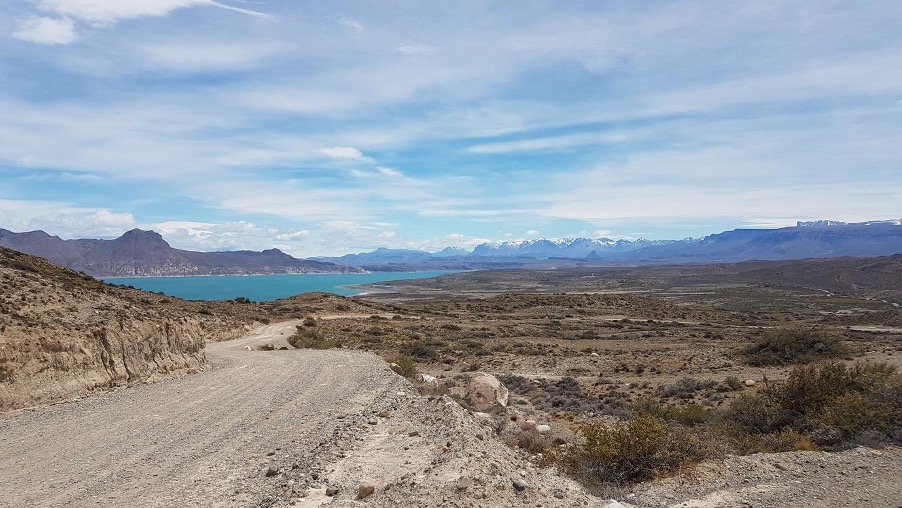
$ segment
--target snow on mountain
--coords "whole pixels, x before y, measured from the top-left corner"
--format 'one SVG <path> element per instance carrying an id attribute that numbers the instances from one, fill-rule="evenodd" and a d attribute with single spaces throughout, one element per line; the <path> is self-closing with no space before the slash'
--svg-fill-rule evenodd
<path id="1" fill-rule="evenodd" d="M 488 242 L 479 245 L 474 248 L 472 255 L 482 257 L 515 257 L 540 258 L 573 258 L 602 257 L 606 255 L 626 252 L 654 245 L 661 245 L 672 243 L 671 241 L 651 241 L 642 239 L 633 241 L 627 240 L 616 240 L 608 238 L 591 239 L 585 238 L 564 238 L 560 239 L 540 239 L 520 241 Z"/>

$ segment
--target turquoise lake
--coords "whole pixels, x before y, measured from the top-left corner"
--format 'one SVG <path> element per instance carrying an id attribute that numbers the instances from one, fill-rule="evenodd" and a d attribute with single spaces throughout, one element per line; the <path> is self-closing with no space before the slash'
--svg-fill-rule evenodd
<path id="1" fill-rule="evenodd" d="M 258 302 L 288 297 L 305 292 L 320 291 L 346 296 L 358 294 L 364 291 L 348 287 L 352 285 L 369 284 L 397 280 L 404 280 L 433 277 L 456 272 L 452 271 L 423 271 L 421 272 L 374 272 L 363 274 L 316 274 L 282 275 L 216 276 L 157 277 L 126 277 L 104 278 L 104 282 L 128 286 L 189 300 L 221 300 L 245 297 Z"/>

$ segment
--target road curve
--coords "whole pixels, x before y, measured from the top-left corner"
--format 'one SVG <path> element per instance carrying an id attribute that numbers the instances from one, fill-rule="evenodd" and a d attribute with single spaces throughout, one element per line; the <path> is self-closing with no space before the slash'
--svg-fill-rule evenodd
<path id="1" fill-rule="evenodd" d="M 265 326 L 238 340 L 207 345 L 208 369 L 198 374 L 96 395 L 79 401 L 0 416 L 0 507 L 173 506 L 260 506 L 267 465 L 278 459 L 294 468 L 305 468 L 304 460 L 329 445 L 339 417 L 360 413 L 369 403 L 393 390 L 385 363 L 373 355 L 349 350 L 312 350 L 258 351 L 246 347 L 282 338 L 293 331 L 296 321 Z"/>

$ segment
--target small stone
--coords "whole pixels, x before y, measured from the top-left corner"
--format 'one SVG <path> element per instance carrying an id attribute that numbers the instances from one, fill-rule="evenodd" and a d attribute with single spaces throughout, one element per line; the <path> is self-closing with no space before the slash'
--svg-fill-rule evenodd
<path id="1" fill-rule="evenodd" d="M 468 477 L 462 476 L 457 479 L 456 484 L 456 488 L 459 490 L 465 490 L 471 486 L 472 480 Z"/>
<path id="2" fill-rule="evenodd" d="M 339 489 L 336 487 L 327 487 L 325 492 L 326 496 L 331 497 L 333 497 L 339 493 Z"/>
<path id="3" fill-rule="evenodd" d="M 536 425 L 536 431 L 541 434 L 547 433 L 551 431 L 551 427 L 546 424 Z"/>
<path id="4" fill-rule="evenodd" d="M 514 480 L 512 483 L 513 488 L 518 492 L 522 492 L 526 490 L 527 489 L 529 485 L 525 481 L 519 480 Z"/>
<path id="5" fill-rule="evenodd" d="M 359 484 L 358 490 L 357 499 L 363 499 L 371 495 L 375 492 L 375 486 L 371 484 Z"/>
<path id="6" fill-rule="evenodd" d="M 378 424 L 378 420 L 374 419 L 369 419 L 367 423 L 370 425 L 376 425 Z"/>
<path id="7" fill-rule="evenodd" d="M 417 431 L 415 430 L 408 433 L 409 438 L 410 437 L 416 437 L 420 436 L 420 433 Z"/>
<path id="8" fill-rule="evenodd" d="M 757 381 L 750 379 L 748 379 L 744 381 L 744 385 L 747 387 L 750 387 L 755 386 L 756 382 Z"/>
<path id="9" fill-rule="evenodd" d="M 266 453 L 266 456 L 273 456 L 275 455 L 275 451 L 270 451 Z"/>
<path id="10" fill-rule="evenodd" d="M 310 475 L 313 480 L 318 480 L 319 478 L 319 474 L 315 472 L 314 472 Z"/>
<path id="11" fill-rule="evenodd" d="M 564 499 L 566 495 L 564 491 L 560 490 L 555 490 L 553 493 L 554 497 L 558 499 Z"/>
<path id="12" fill-rule="evenodd" d="M 387 418 L 390 416 L 390 412 L 386 409 L 381 411 L 380 411 L 377 416 L 378 416 L 381 418 Z"/>
<path id="13" fill-rule="evenodd" d="M 520 427 L 522 431 L 536 430 L 536 428 L 537 424 L 535 420 L 529 420 L 529 419 L 522 422 L 521 421 Z"/>
<path id="14" fill-rule="evenodd" d="M 403 375 L 403 370 L 400 365 L 399 365 L 395 363 L 391 363 L 390 365 L 390 369 L 394 372 L 399 375 Z"/>
<path id="15" fill-rule="evenodd" d="M 270 465 L 265 472 L 265 476 L 268 477 L 272 477 L 278 474 L 279 472 L 279 468 L 274 465 Z"/>

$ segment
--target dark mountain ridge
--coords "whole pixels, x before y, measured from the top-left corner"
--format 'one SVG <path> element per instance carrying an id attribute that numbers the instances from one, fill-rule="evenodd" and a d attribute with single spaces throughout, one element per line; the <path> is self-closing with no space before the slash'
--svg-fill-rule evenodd
<path id="1" fill-rule="evenodd" d="M 64 240 L 41 231 L 16 233 L 0 228 L 0 246 L 41 257 L 59 265 L 97 277 L 122 276 L 153 276 L 329 273 L 358 273 L 361 269 L 322 261 L 297 259 L 277 249 L 270 249 L 262 251 L 197 252 L 172 248 L 157 232 L 134 229 L 113 240 L 85 239 Z"/>

